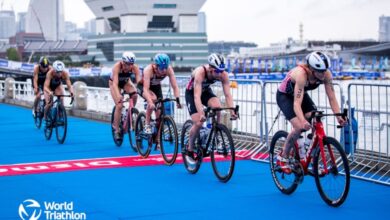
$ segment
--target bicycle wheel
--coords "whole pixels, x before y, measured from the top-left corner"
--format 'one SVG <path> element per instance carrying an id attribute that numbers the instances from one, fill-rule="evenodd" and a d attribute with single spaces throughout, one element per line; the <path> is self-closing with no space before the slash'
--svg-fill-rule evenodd
<path id="1" fill-rule="evenodd" d="M 41 109 L 39 108 L 41 108 L 38 103 L 38 111 L 36 111 L 34 119 L 34 123 L 36 127 L 36 128 L 40 129 L 42 122 L 43 114 Z"/>
<path id="2" fill-rule="evenodd" d="M 178 150 L 178 134 L 176 125 L 172 117 L 170 116 L 164 116 L 162 122 L 160 132 L 160 141 L 161 153 L 166 164 L 170 165 L 174 164 L 177 156 Z"/>
<path id="3" fill-rule="evenodd" d="M 197 173 L 200 167 L 202 160 L 201 152 L 199 146 L 199 138 L 196 138 L 195 141 L 194 152 L 196 152 L 197 156 L 196 155 L 195 160 L 191 158 L 186 155 L 188 145 L 189 137 L 189 130 L 191 129 L 192 125 L 192 120 L 187 120 L 183 125 L 181 132 L 181 150 L 183 163 L 186 169 L 189 173 L 193 174 Z"/>
<path id="4" fill-rule="evenodd" d="M 113 128 L 114 116 L 115 111 L 116 107 L 117 106 L 114 106 L 112 111 L 111 118 L 111 131 L 113 139 L 114 142 L 117 147 L 120 147 L 122 145 L 123 139 L 122 124 L 120 120 L 119 122 L 119 126 L 121 138 L 120 139 L 116 139 L 115 136 L 115 129 Z"/>
<path id="5" fill-rule="evenodd" d="M 152 135 L 148 135 L 144 133 L 144 128 L 146 117 L 145 112 L 142 112 L 138 114 L 136 121 L 135 131 L 136 141 L 137 150 L 140 155 L 144 158 L 147 158 L 149 155 L 151 151 L 152 143 Z"/>
<path id="6" fill-rule="evenodd" d="M 327 204 L 331 206 L 336 207 L 340 206 L 344 202 L 347 197 L 349 191 L 350 185 L 350 173 L 348 160 L 346 155 L 339 142 L 335 139 L 330 137 L 326 137 L 323 142 L 325 155 L 326 164 L 328 171 L 326 174 L 324 168 L 325 167 L 324 162 L 320 150 L 318 150 L 314 156 L 313 161 L 313 171 L 317 188 L 322 198 Z"/>
<path id="7" fill-rule="evenodd" d="M 130 126 L 130 118 L 128 118 L 128 131 L 130 146 L 133 150 L 135 152 L 137 152 L 136 140 L 135 133 L 135 126 L 137 117 L 139 113 L 139 112 L 136 108 L 132 108 L 131 113 L 131 119 L 132 123 Z"/>
<path id="8" fill-rule="evenodd" d="M 235 165 L 235 149 L 233 139 L 230 132 L 226 126 L 222 124 L 218 124 L 216 130 L 212 131 L 213 132 L 212 136 L 211 157 L 211 161 L 214 172 L 217 177 L 220 181 L 225 183 L 229 181 L 233 174 Z"/>
<path id="9" fill-rule="evenodd" d="M 50 121 L 50 123 L 45 125 L 44 129 L 44 133 L 46 140 L 50 140 L 52 135 L 52 131 L 54 126 L 55 118 L 55 114 L 52 113 L 55 111 L 53 108 L 50 108 L 47 113 L 48 121 Z"/>
<path id="10" fill-rule="evenodd" d="M 66 111 L 63 105 L 61 104 L 59 104 L 57 108 L 56 115 L 55 125 L 56 129 L 56 135 L 58 143 L 63 144 L 65 140 L 67 132 L 67 118 Z"/>
<path id="11" fill-rule="evenodd" d="M 269 151 L 270 155 L 269 156 L 269 161 L 271 173 L 276 186 L 282 193 L 287 194 L 292 194 L 296 189 L 298 185 L 301 173 L 300 175 L 296 172 L 291 172 L 290 174 L 284 173 L 280 167 L 276 163 L 278 155 L 282 152 L 288 133 L 282 130 L 275 133 L 272 139 Z M 291 156 L 296 158 L 295 148 L 292 148 L 292 152 L 289 152 Z"/>

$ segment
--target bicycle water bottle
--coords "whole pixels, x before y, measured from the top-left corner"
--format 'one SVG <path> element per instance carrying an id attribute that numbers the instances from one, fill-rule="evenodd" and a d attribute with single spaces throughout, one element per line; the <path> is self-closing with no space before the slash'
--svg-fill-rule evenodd
<path id="1" fill-rule="evenodd" d="M 121 111 L 122 118 L 122 122 L 124 122 L 127 118 L 127 109 L 123 107 L 122 108 L 122 113 Z"/>
<path id="2" fill-rule="evenodd" d="M 299 156 L 301 160 L 304 159 L 306 155 L 305 142 L 304 138 L 301 135 L 300 137 L 297 141 L 299 150 Z"/>
<path id="3" fill-rule="evenodd" d="M 309 133 L 311 134 L 308 134 L 306 139 L 304 143 L 304 147 L 306 152 L 308 151 L 310 147 L 312 142 L 313 134 Z"/>

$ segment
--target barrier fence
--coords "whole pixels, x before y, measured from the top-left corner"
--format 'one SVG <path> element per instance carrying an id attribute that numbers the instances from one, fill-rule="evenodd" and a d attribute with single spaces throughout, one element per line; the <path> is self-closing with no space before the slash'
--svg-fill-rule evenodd
<path id="1" fill-rule="evenodd" d="M 390 185 L 390 158 L 389 154 L 390 146 L 390 84 L 365 84 L 351 83 L 348 87 L 347 101 L 341 85 L 335 83 L 334 88 L 340 107 L 349 109 L 350 125 L 344 129 L 336 129 L 337 123 L 335 116 L 323 118 L 326 134 L 339 140 L 344 147 L 350 159 L 351 175 L 355 177 L 380 183 Z M 278 118 L 279 109 L 276 103 L 276 93 L 280 82 L 272 81 L 246 80 L 236 80 L 237 88 L 230 88 L 235 104 L 240 106 L 240 120 L 230 121 L 230 116 L 228 112 L 222 114 L 222 120 L 232 131 L 236 147 L 236 156 L 250 158 L 257 161 L 268 162 L 268 150 L 273 134 L 280 130 L 290 131 L 291 127 L 289 123 L 281 113 Z M 87 110 L 100 112 L 102 114 L 110 114 L 114 104 L 109 89 L 85 86 L 86 94 L 80 95 L 75 92 L 76 98 L 87 100 Z M 189 77 L 177 77 L 180 93 L 180 97 L 183 108 L 178 110 L 173 104 L 174 118 L 179 127 L 190 118 L 185 102 L 185 87 Z M 12 90 L 12 99 L 32 101 L 34 96 L 30 82 L 13 82 Z M 308 92 L 318 109 L 328 113 L 332 112 L 324 87 L 320 86 L 317 90 Z M 216 83 L 213 87 L 214 92 L 224 105 L 225 101 L 221 84 Z M 0 97 L 7 97 L 6 82 L 0 80 Z M 169 85 L 166 81 L 163 85 L 163 96 L 173 95 L 173 91 L 169 89 Z M 139 97 L 136 107 L 143 110 L 144 106 L 143 98 Z"/>

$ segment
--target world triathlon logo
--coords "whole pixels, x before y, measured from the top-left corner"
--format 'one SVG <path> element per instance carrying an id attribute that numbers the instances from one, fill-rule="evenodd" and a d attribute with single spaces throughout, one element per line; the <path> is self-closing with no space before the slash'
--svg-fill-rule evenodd
<path id="1" fill-rule="evenodd" d="M 19 209 L 19 215 L 22 220 L 38 220 L 41 215 L 42 212 L 40 204 L 36 201 L 31 199 L 28 199 L 24 201 L 20 204 Z"/>

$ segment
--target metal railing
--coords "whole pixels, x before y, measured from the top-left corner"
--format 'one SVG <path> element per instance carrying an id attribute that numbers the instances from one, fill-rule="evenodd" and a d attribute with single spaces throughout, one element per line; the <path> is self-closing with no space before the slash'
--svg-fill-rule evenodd
<path id="1" fill-rule="evenodd" d="M 390 101 L 390 84 L 365 84 L 351 83 L 348 87 L 348 102 L 346 102 L 341 84 L 333 84 L 341 109 L 345 106 L 349 108 L 350 118 L 352 118 L 351 109 L 355 108 L 355 117 L 358 124 L 358 133 L 357 143 L 349 153 L 352 176 L 384 184 L 390 185 Z M 228 112 L 223 122 L 232 130 L 234 138 L 238 157 L 250 158 L 257 161 L 268 162 L 268 150 L 270 141 L 274 133 L 280 130 L 291 130 L 290 124 L 282 114 L 275 120 L 279 112 L 279 108 L 276 103 L 276 92 L 280 83 L 275 81 L 235 80 L 238 84 L 238 88 L 230 88 L 235 104 L 240 105 L 240 113 L 241 119 L 233 122 L 228 120 Z M 86 86 L 88 103 L 87 110 L 110 114 L 114 103 L 108 88 L 90 87 Z M 179 126 L 190 118 L 185 103 L 185 87 L 189 77 L 177 77 L 183 109 L 177 109 L 175 104 L 173 118 Z M 15 82 L 13 89 L 13 99 L 32 101 L 34 97 L 30 82 Z M 320 86 L 317 90 L 311 91 L 308 93 L 321 111 L 332 112 L 324 87 Z M 335 117 L 323 118 L 326 134 L 339 140 L 344 138 L 344 132 L 336 128 L 337 122 Z M 223 105 L 225 101 L 221 85 L 217 83 L 213 86 L 213 91 L 220 99 Z M 174 92 L 168 88 L 170 84 L 164 83 L 162 88 L 164 97 Z M 5 82 L 0 80 L 0 97 L 5 95 Z M 349 143 L 353 143 L 353 131 L 352 124 L 348 127 L 349 135 Z M 144 107 L 143 99 L 139 97 L 136 107 L 142 111 Z M 342 146 L 346 144 L 341 141 Z"/>
<path id="2" fill-rule="evenodd" d="M 376 182 L 384 183 L 390 185 L 390 154 L 389 156 L 390 138 L 390 85 L 378 84 L 371 84 L 351 83 L 348 87 L 348 104 L 349 112 L 354 109 L 355 114 L 348 117 L 356 121 L 357 132 L 353 132 L 352 122 L 349 128 L 350 133 L 349 143 L 354 143 L 356 140 L 356 145 L 350 144 L 352 160 L 350 164 L 351 168 L 351 175 L 355 177 L 365 179 Z"/>

